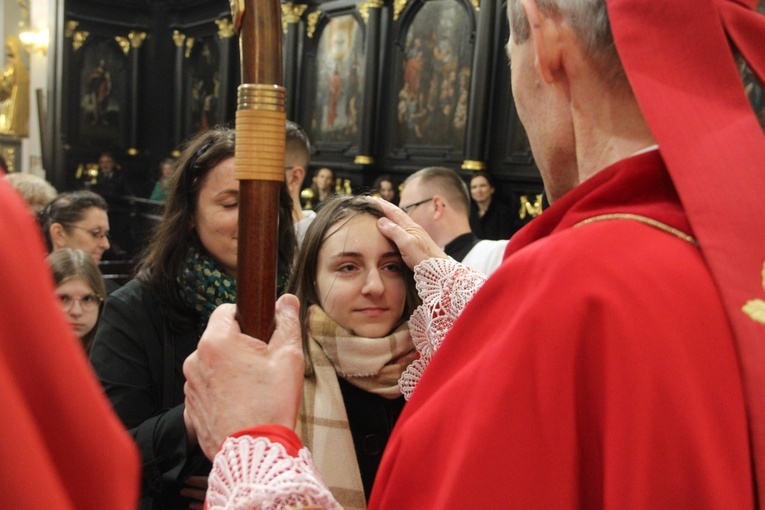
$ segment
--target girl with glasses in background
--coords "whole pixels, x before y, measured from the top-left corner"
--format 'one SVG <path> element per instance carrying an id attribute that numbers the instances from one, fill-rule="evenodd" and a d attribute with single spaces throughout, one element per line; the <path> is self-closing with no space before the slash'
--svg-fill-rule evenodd
<path id="1" fill-rule="evenodd" d="M 79 249 L 63 248 L 49 255 L 47 261 L 53 275 L 56 287 L 55 293 L 59 300 L 60 305 L 75 333 L 81 341 L 85 350 L 89 351 L 94 337 L 99 316 L 100 306 L 106 295 L 105 285 L 101 274 L 96 264 L 88 254 Z"/>

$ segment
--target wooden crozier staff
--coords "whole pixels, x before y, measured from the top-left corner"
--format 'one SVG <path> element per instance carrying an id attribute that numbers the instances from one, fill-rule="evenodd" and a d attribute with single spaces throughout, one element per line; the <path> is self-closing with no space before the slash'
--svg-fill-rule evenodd
<path id="1" fill-rule="evenodd" d="M 267 341 L 272 331 L 276 294 L 279 193 L 279 187 L 284 178 L 285 130 L 285 90 L 282 86 L 280 0 L 230 0 L 234 24 L 239 35 L 242 83 L 238 90 L 238 104 L 236 118 L 235 173 L 240 182 L 237 294 L 238 321 L 244 333 Z"/>

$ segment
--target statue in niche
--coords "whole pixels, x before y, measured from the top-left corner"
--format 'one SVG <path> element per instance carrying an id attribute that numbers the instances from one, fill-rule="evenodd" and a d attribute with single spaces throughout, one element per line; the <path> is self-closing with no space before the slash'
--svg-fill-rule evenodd
<path id="1" fill-rule="evenodd" d="M 12 35 L 6 38 L 6 63 L 0 75 L 0 133 L 17 136 L 28 136 L 29 107 L 29 76 L 28 71 L 22 59 L 19 39 Z"/>

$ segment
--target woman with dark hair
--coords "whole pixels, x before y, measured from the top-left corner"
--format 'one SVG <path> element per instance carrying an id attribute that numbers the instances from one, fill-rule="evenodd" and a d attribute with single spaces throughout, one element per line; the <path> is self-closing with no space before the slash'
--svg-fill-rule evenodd
<path id="1" fill-rule="evenodd" d="M 105 200 L 98 194 L 85 190 L 61 193 L 44 208 L 40 216 L 40 221 L 47 244 L 50 252 L 63 248 L 74 248 L 83 250 L 91 256 L 95 262 L 100 262 L 104 252 L 110 248 L 109 233 L 109 221 L 107 213 L 108 208 Z"/>
<path id="2" fill-rule="evenodd" d="M 386 174 L 379 177 L 375 180 L 373 187 L 373 193 L 379 194 L 380 197 L 393 204 L 398 205 L 400 200 L 399 187 L 399 182 L 391 176 Z"/>
<path id="3" fill-rule="evenodd" d="M 469 186 L 471 197 L 470 227 L 473 232 L 479 239 L 498 240 L 509 239 L 513 232 L 513 224 L 510 209 L 497 194 L 494 182 L 490 174 L 486 172 L 477 172 L 471 176 Z"/>
<path id="4" fill-rule="evenodd" d="M 236 297 L 239 185 L 234 172 L 234 130 L 218 127 L 197 136 L 186 145 L 171 179 L 170 191 L 162 219 L 157 226 L 139 264 L 137 277 L 115 292 L 107 299 L 90 357 L 94 368 L 114 408 L 135 439 L 143 457 L 144 478 L 141 508 L 188 508 L 190 501 L 202 503 L 210 466 L 197 446 L 195 430 L 185 418 L 182 365 L 185 359 L 195 348 L 213 310 L 222 303 L 233 303 Z M 291 224 L 291 204 L 282 200 L 280 230 L 279 271 L 282 281 L 286 281 L 295 248 L 294 231 Z"/>
<path id="5" fill-rule="evenodd" d="M 306 366 L 303 395 L 297 432 L 306 446 L 310 445 L 318 470 L 344 509 L 365 508 L 385 445 L 404 404 L 397 380 L 416 356 L 409 331 L 408 319 L 419 303 L 412 274 L 402 260 L 398 249 L 379 232 L 375 222 L 384 215 L 377 206 L 362 197 L 331 197 L 324 202 L 307 232 L 299 253 L 289 290 L 299 298 Z"/>
<path id="6" fill-rule="evenodd" d="M 106 297 L 106 290 L 103 278 L 97 265 L 87 253 L 78 249 L 64 248 L 54 252 L 47 257 L 47 261 L 53 275 L 56 287 L 55 293 L 64 312 L 75 333 L 82 342 L 85 352 L 89 351 L 95 334 L 99 315 L 100 305 Z"/>

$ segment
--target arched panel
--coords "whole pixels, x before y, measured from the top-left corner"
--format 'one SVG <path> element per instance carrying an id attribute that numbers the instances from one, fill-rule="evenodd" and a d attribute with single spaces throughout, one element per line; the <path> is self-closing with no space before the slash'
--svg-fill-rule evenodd
<path id="1" fill-rule="evenodd" d="M 411 5 L 404 13 L 404 18 L 396 47 L 399 53 L 396 58 L 398 75 L 393 88 L 389 93 L 395 93 L 396 114 L 392 142 L 394 152 L 410 152 L 418 146 L 425 148 L 439 148 L 455 155 L 463 151 L 474 46 L 475 24 L 475 12 L 473 7 L 457 0 L 432 0 L 427 2 Z"/>
<path id="2" fill-rule="evenodd" d="M 357 144 L 361 120 L 359 116 L 363 94 L 364 70 L 364 27 L 356 13 L 346 11 L 330 16 L 313 37 L 317 39 L 314 56 L 308 59 L 306 67 L 309 103 L 305 112 L 304 124 L 317 148 L 331 151 L 331 147 L 344 151 Z"/>

